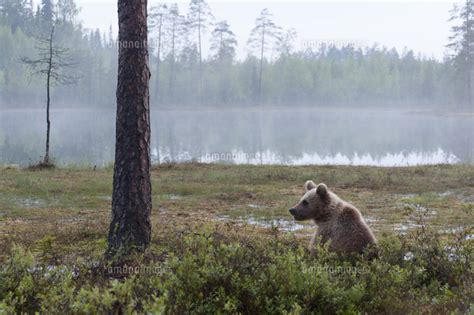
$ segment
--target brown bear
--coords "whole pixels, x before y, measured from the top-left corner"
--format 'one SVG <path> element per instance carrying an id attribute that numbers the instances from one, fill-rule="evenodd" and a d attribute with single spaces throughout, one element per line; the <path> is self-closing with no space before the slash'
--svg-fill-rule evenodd
<path id="1" fill-rule="evenodd" d="M 299 221 L 304 220 L 313 219 L 318 227 L 318 229 L 311 242 L 311 246 L 313 249 L 314 242 L 319 239 L 323 243 L 330 241 L 329 248 L 332 251 L 348 253 L 361 253 L 368 245 L 376 243 L 376 239 L 357 208 L 341 199 L 334 193 L 323 183 L 317 185 L 312 181 L 306 181 L 305 186 L 306 192 L 297 205 L 289 210 L 295 220 Z"/>

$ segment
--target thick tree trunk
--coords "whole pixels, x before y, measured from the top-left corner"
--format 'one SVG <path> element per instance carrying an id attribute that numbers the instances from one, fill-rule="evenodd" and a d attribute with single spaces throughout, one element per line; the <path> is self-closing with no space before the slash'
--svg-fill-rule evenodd
<path id="1" fill-rule="evenodd" d="M 151 233 L 151 223 L 150 219 L 151 209 L 150 156 L 150 123 L 149 100 L 149 82 L 150 74 L 148 64 L 147 35 L 147 0 L 118 0 L 119 38 L 119 57 L 117 93 L 116 144 L 112 204 L 112 220 L 110 227 L 108 240 L 109 244 L 108 255 L 109 259 L 116 255 L 121 257 L 135 251 L 144 251 L 150 243 Z"/>

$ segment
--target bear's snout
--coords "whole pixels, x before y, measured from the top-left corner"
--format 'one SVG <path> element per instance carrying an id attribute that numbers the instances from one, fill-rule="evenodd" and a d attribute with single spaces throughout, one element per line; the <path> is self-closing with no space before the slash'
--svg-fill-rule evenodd
<path id="1" fill-rule="evenodd" d="M 288 210 L 290 211 L 289 212 L 294 216 L 296 213 L 296 209 L 292 208 Z"/>

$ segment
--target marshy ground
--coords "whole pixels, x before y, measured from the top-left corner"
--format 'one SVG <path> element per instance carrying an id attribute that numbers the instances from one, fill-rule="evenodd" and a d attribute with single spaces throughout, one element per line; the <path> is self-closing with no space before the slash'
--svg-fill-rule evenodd
<path id="1" fill-rule="evenodd" d="M 93 313 L 215 313 L 358 313 L 425 313 L 466 312 L 474 310 L 473 281 L 474 167 L 466 165 L 445 165 L 391 168 L 339 166 L 259 166 L 192 164 L 165 164 L 152 168 L 153 198 L 153 235 L 150 250 L 131 265 L 159 267 L 160 273 L 125 275 L 106 272 L 107 264 L 103 259 L 111 210 L 112 169 L 70 168 L 24 169 L 5 167 L 0 171 L 0 312 Z M 287 210 L 302 196 L 304 182 L 309 179 L 325 183 L 336 193 L 359 208 L 380 241 L 380 255 L 378 260 L 348 263 L 345 259 L 335 258 L 323 250 L 316 257 L 305 248 L 315 228 L 311 222 L 295 223 Z M 327 272 L 335 268 L 364 270 L 364 274 Z"/>
<path id="2" fill-rule="evenodd" d="M 338 195 L 357 206 L 377 235 L 385 233 L 404 233 L 419 226 L 421 219 L 444 234 L 450 234 L 465 228 L 474 227 L 474 167 L 463 165 L 446 165 L 399 168 L 386 168 L 339 166 L 254 166 L 187 164 L 168 164 L 154 167 L 152 173 L 153 197 L 153 222 L 155 230 L 169 223 L 177 226 L 204 221 L 222 221 L 228 224 L 247 224 L 259 227 L 291 232 L 305 238 L 315 230 L 312 222 L 295 223 L 287 210 L 303 195 L 303 184 L 308 179 L 325 183 Z M 91 234 L 98 240 L 103 240 L 106 236 L 110 215 L 112 179 L 112 169 L 68 168 L 37 170 L 6 168 L 1 170 L 0 183 L 0 241 L 3 248 L 10 242 L 29 243 L 51 234 L 57 235 L 59 241 L 67 243 L 79 238 L 85 233 Z"/>

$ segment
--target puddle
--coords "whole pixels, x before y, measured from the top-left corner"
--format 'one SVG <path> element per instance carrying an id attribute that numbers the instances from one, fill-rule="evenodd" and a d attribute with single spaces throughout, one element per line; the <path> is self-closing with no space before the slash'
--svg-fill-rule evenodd
<path id="1" fill-rule="evenodd" d="M 445 229 L 440 231 L 441 233 L 452 234 L 459 233 L 463 232 L 465 228 L 461 226 L 462 227 L 457 227 Z"/>
<path id="2" fill-rule="evenodd" d="M 447 192 L 438 193 L 438 196 L 441 197 L 447 197 L 453 195 L 453 192 L 451 191 L 445 191 Z"/>
<path id="3" fill-rule="evenodd" d="M 268 228 L 277 228 L 284 231 L 293 231 L 300 230 L 306 228 L 306 226 L 302 224 L 296 223 L 296 222 L 283 219 L 276 219 L 270 220 L 258 219 L 251 217 L 250 217 L 245 220 L 249 224 L 260 226 Z"/>
<path id="4" fill-rule="evenodd" d="M 457 227 L 445 229 L 440 231 L 441 233 L 450 234 L 458 234 L 470 232 L 472 231 L 472 228 L 471 228 L 460 226 L 461 227 Z M 474 238 L 474 234 L 470 233 L 465 235 L 464 235 L 463 239 L 466 240 L 473 240 Z"/>
<path id="5" fill-rule="evenodd" d="M 45 204 L 46 206 L 46 201 L 42 199 L 38 198 L 30 197 L 32 198 L 15 198 L 15 201 L 17 205 L 28 208 L 39 208 L 44 206 Z"/>
<path id="6" fill-rule="evenodd" d="M 363 217 L 365 222 L 369 224 L 377 224 L 381 221 L 383 220 L 379 219 L 378 219 L 372 216 L 365 216 Z"/>
<path id="7" fill-rule="evenodd" d="M 181 200 L 183 197 L 179 195 L 175 194 L 164 194 L 160 195 L 161 198 L 171 200 Z"/>
<path id="8" fill-rule="evenodd" d="M 425 207 L 420 205 L 421 204 L 412 204 L 406 203 L 408 204 L 404 204 L 404 208 L 407 210 L 411 210 L 420 213 L 426 213 L 428 212 L 428 208 Z"/>
<path id="9" fill-rule="evenodd" d="M 110 201 L 112 200 L 112 196 L 110 195 L 99 195 L 101 196 L 96 196 L 96 199 Z"/>
<path id="10" fill-rule="evenodd" d="M 419 195 L 411 193 L 406 193 L 408 194 L 396 194 L 394 195 L 398 198 L 396 199 L 411 199 Z"/>
<path id="11" fill-rule="evenodd" d="M 71 218 L 59 219 L 58 222 L 64 222 L 68 223 L 81 222 L 86 221 L 86 219 L 82 217 L 75 217 Z"/>
<path id="12" fill-rule="evenodd" d="M 400 234 L 406 234 L 407 231 L 413 229 L 419 228 L 423 226 L 420 224 L 415 223 L 411 221 L 409 221 L 405 223 L 398 223 L 393 225 L 393 229 Z"/>
<path id="13" fill-rule="evenodd" d="M 467 203 L 474 203 L 474 194 L 471 194 L 467 192 L 462 193 L 456 194 L 456 197 L 459 201 Z"/>
<path id="14" fill-rule="evenodd" d="M 459 201 L 467 203 L 474 203 L 474 194 L 473 194 L 470 192 L 462 192 L 458 193 L 451 191 L 445 191 L 447 192 L 443 192 L 436 194 L 440 197 L 446 198 L 449 197 L 453 197 Z"/>
<path id="15" fill-rule="evenodd" d="M 266 207 L 264 206 L 263 206 L 255 204 L 250 204 L 246 205 L 250 208 L 255 209 L 261 209 Z"/>
<path id="16" fill-rule="evenodd" d="M 262 218 L 257 218 L 253 216 L 248 216 L 232 217 L 228 215 L 221 215 L 216 218 L 222 221 L 233 221 L 257 226 L 267 228 L 276 228 L 282 231 L 296 231 L 309 228 L 314 225 L 309 224 L 301 224 L 295 221 L 281 218 L 274 219 Z M 410 230 L 421 228 L 423 225 L 410 220 L 405 222 L 392 224 L 393 229 L 396 233 L 404 235 Z M 363 218 L 372 229 L 377 231 L 381 224 L 383 224 L 383 219 L 378 219 L 371 216 L 367 216 Z M 466 239 L 474 239 L 474 234 L 466 236 Z M 314 226 L 315 230 L 316 226 Z"/>
<path id="17" fill-rule="evenodd" d="M 420 214 L 426 219 L 432 219 L 438 215 L 438 213 L 437 211 L 430 208 L 425 207 L 420 205 L 421 204 L 412 204 L 406 203 L 408 204 L 404 204 L 404 209 L 407 210 L 411 211 L 414 213 Z"/>
<path id="18" fill-rule="evenodd" d="M 310 226 L 301 224 L 300 224 L 292 220 L 288 220 L 280 218 L 278 219 L 272 219 L 256 218 L 252 216 L 242 217 L 233 218 L 228 215 L 222 215 L 218 216 L 218 220 L 227 221 L 235 221 L 257 226 L 267 228 L 276 228 L 282 231 L 295 231 L 307 228 Z"/>

